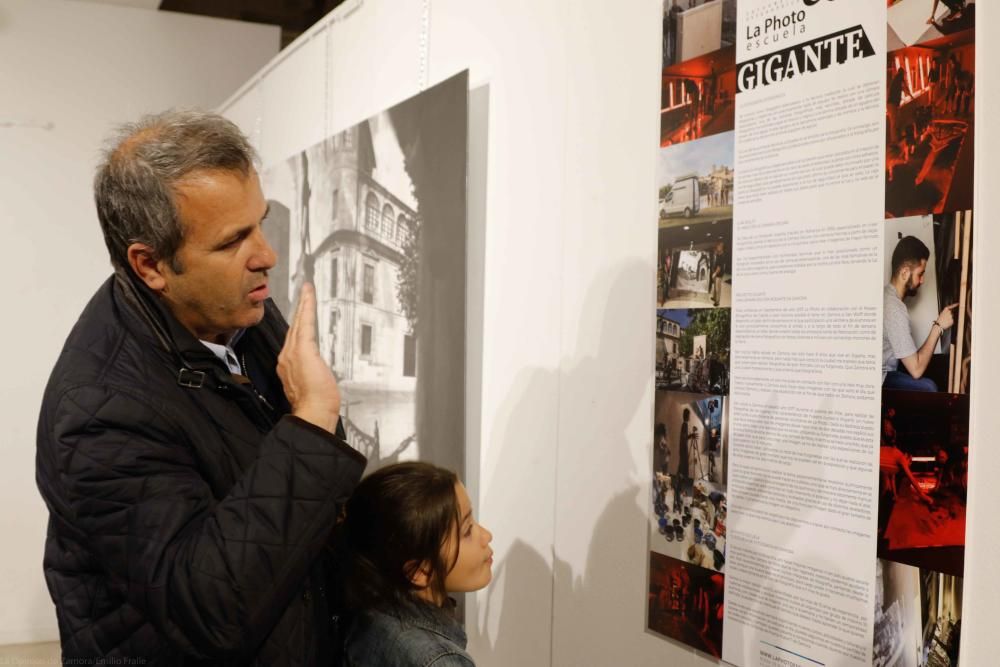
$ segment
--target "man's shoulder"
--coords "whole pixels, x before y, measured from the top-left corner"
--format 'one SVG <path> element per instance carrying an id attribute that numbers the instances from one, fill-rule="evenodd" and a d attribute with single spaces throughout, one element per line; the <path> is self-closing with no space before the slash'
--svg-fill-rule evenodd
<path id="1" fill-rule="evenodd" d="M 883 298 L 884 308 L 887 314 L 907 313 L 908 312 L 905 304 L 898 295 L 895 288 L 892 284 L 886 284 L 883 291 Z"/>
<path id="2" fill-rule="evenodd" d="M 126 322 L 120 301 L 115 295 L 114 282 L 112 277 L 99 287 L 68 334 L 51 374 L 45 394 L 46 401 L 69 388 L 86 385 L 107 385 L 120 384 L 149 387 L 155 376 L 155 364 L 150 364 L 151 347 L 138 340 Z"/>

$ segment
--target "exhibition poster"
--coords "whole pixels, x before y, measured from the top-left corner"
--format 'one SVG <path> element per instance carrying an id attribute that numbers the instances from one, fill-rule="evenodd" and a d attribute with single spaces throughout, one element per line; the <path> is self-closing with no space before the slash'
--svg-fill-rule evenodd
<path id="1" fill-rule="evenodd" d="M 316 285 L 320 351 L 338 379 L 343 395 L 341 420 L 350 443 L 365 454 L 371 467 L 420 458 L 457 471 L 464 466 L 465 271 L 468 74 L 464 72 L 321 141 L 265 171 L 262 182 L 270 207 L 264 230 L 280 259 L 273 272 L 274 300 L 287 318 L 303 280 Z"/>
<path id="2" fill-rule="evenodd" d="M 971 372 L 975 3 L 971 0 L 668 0 L 664 1 L 657 229 L 655 399 L 651 464 L 647 630 L 741 667 L 772 665 L 956 666 L 960 652 Z"/>

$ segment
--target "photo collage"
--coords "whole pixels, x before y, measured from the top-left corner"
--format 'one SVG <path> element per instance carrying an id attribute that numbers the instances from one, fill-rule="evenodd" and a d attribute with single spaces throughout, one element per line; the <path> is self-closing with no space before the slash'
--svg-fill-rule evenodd
<path id="1" fill-rule="evenodd" d="M 660 145 L 657 168 L 657 233 L 655 369 L 656 394 L 648 512 L 650 554 L 647 629 L 721 659 L 723 598 L 726 559 L 727 467 L 731 332 L 736 40 L 736 0 L 665 0 L 663 10 L 663 61 L 661 71 Z"/>
<path id="2" fill-rule="evenodd" d="M 972 368 L 971 340 L 975 65 L 975 0 L 888 0 L 888 51 L 886 65 L 886 138 L 881 426 L 879 456 L 878 554 L 873 664 L 880 667 L 956 667 L 959 659 L 969 451 L 969 393 Z"/>

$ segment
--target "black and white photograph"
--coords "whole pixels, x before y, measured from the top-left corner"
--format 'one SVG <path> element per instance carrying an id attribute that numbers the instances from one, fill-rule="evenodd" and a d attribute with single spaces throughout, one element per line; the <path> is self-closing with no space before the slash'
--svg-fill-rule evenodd
<path id="1" fill-rule="evenodd" d="M 884 231 L 883 340 L 883 389 L 968 394 L 972 368 L 972 264 L 973 211 L 962 211 L 954 213 L 890 219 L 885 222 Z"/>
<path id="2" fill-rule="evenodd" d="M 343 396 L 341 418 L 349 440 L 367 456 L 373 468 L 402 460 L 423 459 L 456 470 L 462 470 L 464 433 L 465 279 L 467 124 L 467 73 L 462 73 L 329 138 L 265 171 L 264 188 L 270 207 L 265 233 L 279 255 L 279 264 L 273 273 L 274 300 L 287 318 L 303 281 L 316 285 L 320 351 L 337 377 Z"/>
<path id="3" fill-rule="evenodd" d="M 890 52 L 887 57 L 886 162 L 886 217 L 900 217 L 966 210 L 973 207 L 975 78 L 975 30 L 968 30 L 940 39 Z"/>
<path id="4" fill-rule="evenodd" d="M 657 162 L 658 220 L 659 227 L 679 227 L 704 222 L 732 219 L 734 183 L 734 132 L 725 132 L 711 136 L 660 148 Z"/>
<path id="5" fill-rule="evenodd" d="M 731 267 L 732 219 L 725 219 L 710 222 L 686 224 L 668 227 L 661 226 L 658 234 L 657 307 L 666 309 L 730 307 L 732 302 L 732 272 Z"/>
<path id="6" fill-rule="evenodd" d="M 711 309 L 657 309 L 656 352 L 656 388 L 723 395 L 729 394 L 731 309 L 727 308 Z"/>
<path id="7" fill-rule="evenodd" d="M 974 28 L 976 0 L 888 0 L 888 9 L 887 14 L 888 24 L 887 43 L 889 51 L 940 39 L 948 35 Z"/>
<path id="8" fill-rule="evenodd" d="M 736 0 L 663 0 L 663 69 L 668 67 L 729 46 L 735 46 L 737 25 Z"/>
<path id="9" fill-rule="evenodd" d="M 873 667 L 958 667 L 962 613 L 963 580 L 959 577 L 878 559 L 876 566 L 875 593 L 876 597 L 873 640 Z"/>

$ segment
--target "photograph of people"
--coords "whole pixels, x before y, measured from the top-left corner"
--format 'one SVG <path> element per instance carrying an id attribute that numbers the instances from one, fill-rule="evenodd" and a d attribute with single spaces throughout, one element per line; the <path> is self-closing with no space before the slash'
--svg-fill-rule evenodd
<path id="1" fill-rule="evenodd" d="M 953 326 L 956 304 L 948 305 L 940 311 L 932 324 L 930 333 L 919 345 L 912 338 L 909 313 L 902 299 L 916 295 L 924 281 L 930 249 L 916 237 L 908 236 L 901 239 L 894 250 L 892 257 L 890 282 L 884 287 L 883 314 L 883 388 L 890 389 L 937 392 L 938 386 L 933 379 L 924 376 L 928 368 L 941 335 Z"/>
<path id="2" fill-rule="evenodd" d="M 723 571 L 725 564 L 727 502 L 725 484 L 724 446 L 727 435 L 724 397 L 675 392 L 657 392 L 651 483 L 652 497 L 649 517 L 650 548 L 657 552 L 709 570 Z"/>
<path id="3" fill-rule="evenodd" d="M 662 457 L 668 466 L 664 472 L 678 475 L 687 480 L 702 480 L 723 488 L 725 484 L 725 467 L 724 452 L 728 438 L 727 404 L 724 396 L 670 391 L 656 391 L 656 424 L 663 424 L 664 430 L 661 436 L 667 444 Z M 688 495 L 693 490 L 686 484 L 681 492 Z"/>
<path id="4" fill-rule="evenodd" d="M 972 128 L 974 124 L 975 70 L 974 30 L 966 30 L 940 39 L 890 52 L 887 59 L 886 194 L 886 218 L 969 209 L 972 205 L 974 160 Z"/>
<path id="5" fill-rule="evenodd" d="M 890 219 L 884 225 L 885 279 L 883 290 L 883 389 L 967 393 L 972 371 L 971 344 L 972 211 L 964 211 L 960 213 Z"/>
<path id="6" fill-rule="evenodd" d="M 883 392 L 883 405 L 879 465 L 879 501 L 877 531 L 878 557 L 960 576 L 963 572 L 968 474 L 968 399 L 963 395 L 915 392 Z"/>
<path id="7" fill-rule="evenodd" d="M 888 50 L 892 51 L 904 47 L 933 41 L 954 33 L 972 29 L 975 25 L 976 0 L 888 0 Z"/>
<path id="8" fill-rule="evenodd" d="M 663 68 L 695 58 L 702 55 L 735 45 L 737 21 L 736 0 L 663 0 L 662 36 L 663 40 Z"/>
<path id="9" fill-rule="evenodd" d="M 661 85 L 661 129 L 660 146 L 666 146 L 707 136 L 733 130 L 735 121 L 735 94 L 736 90 L 735 47 L 730 47 L 665 68 L 662 72 Z"/>
<path id="10" fill-rule="evenodd" d="M 732 219 L 726 219 L 711 222 L 661 227 L 658 236 L 657 307 L 671 309 L 696 308 L 705 309 L 730 307 L 732 302 L 732 276 L 731 265 Z"/>
<path id="11" fill-rule="evenodd" d="M 724 575 L 699 568 L 655 552 L 650 552 L 650 561 L 647 624 L 648 629 L 716 657 L 721 658 L 724 610 Z"/>
<path id="12" fill-rule="evenodd" d="M 656 354 L 656 388 L 661 389 L 670 389 L 724 395 L 728 395 L 729 381 L 731 310 L 727 308 L 710 309 L 663 309 L 657 311 Z"/>

